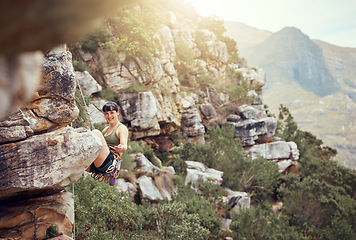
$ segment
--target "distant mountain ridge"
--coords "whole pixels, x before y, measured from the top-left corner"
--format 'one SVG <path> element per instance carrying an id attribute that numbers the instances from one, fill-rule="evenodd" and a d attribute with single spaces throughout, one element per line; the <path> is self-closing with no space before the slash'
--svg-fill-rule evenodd
<path id="1" fill-rule="evenodd" d="M 338 83 L 331 74 L 328 66 L 323 56 L 322 49 L 307 36 L 298 29 L 294 27 L 286 27 L 270 36 L 263 42 L 253 46 L 240 50 L 243 55 L 247 58 L 249 62 L 264 69 L 273 74 L 274 79 L 267 83 L 266 88 L 274 81 L 281 81 L 284 79 L 293 80 L 300 84 L 300 86 L 306 90 L 311 91 L 319 96 L 326 96 L 337 92 L 340 88 Z"/>
<path id="2" fill-rule="evenodd" d="M 280 103 L 288 107 L 301 128 L 311 132 L 321 138 L 325 144 L 338 150 L 337 158 L 340 164 L 356 169 L 356 124 L 354 120 L 356 116 L 356 48 L 348 48 L 336 46 L 319 40 L 312 40 L 299 29 L 292 27 L 285 28 L 275 33 L 271 33 L 251 27 L 244 24 L 229 22 L 226 26 L 228 35 L 237 41 L 240 55 L 244 56 L 251 65 L 262 68 L 266 71 L 267 82 L 263 90 L 264 101 L 273 113 L 277 114 Z M 252 43 L 239 45 L 239 42 L 243 43 L 248 42 Z"/>

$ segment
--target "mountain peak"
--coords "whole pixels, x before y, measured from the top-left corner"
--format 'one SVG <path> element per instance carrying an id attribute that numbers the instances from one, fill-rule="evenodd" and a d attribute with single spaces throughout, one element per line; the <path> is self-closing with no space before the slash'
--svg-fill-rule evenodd
<path id="1" fill-rule="evenodd" d="M 296 27 L 286 27 L 266 38 L 266 40 L 255 46 L 244 50 L 245 55 L 250 62 L 257 66 L 263 68 L 274 77 L 267 83 L 267 87 L 274 81 L 278 79 L 288 79 L 296 82 L 305 89 L 314 93 L 319 96 L 325 96 L 334 93 L 339 89 L 339 85 L 332 76 L 324 58 L 321 48 L 309 38 L 309 37 Z"/>

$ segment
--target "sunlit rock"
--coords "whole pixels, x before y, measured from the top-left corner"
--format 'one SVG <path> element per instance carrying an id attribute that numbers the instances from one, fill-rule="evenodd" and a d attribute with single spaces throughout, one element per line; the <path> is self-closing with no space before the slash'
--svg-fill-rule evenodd
<path id="1" fill-rule="evenodd" d="M 16 199 L 27 198 L 40 195 L 46 195 L 58 192 L 79 179 L 84 171 L 94 160 L 99 153 L 102 144 L 99 138 L 86 129 L 81 128 L 75 129 L 68 127 L 51 132 L 39 135 L 35 135 L 22 141 L 0 145 L 0 201 L 11 199 Z"/>
<path id="2" fill-rule="evenodd" d="M 82 72 L 76 71 L 75 74 L 78 81 L 80 85 L 82 91 L 85 96 L 89 96 L 92 94 L 102 90 L 102 88 L 95 80 L 87 71 Z"/>

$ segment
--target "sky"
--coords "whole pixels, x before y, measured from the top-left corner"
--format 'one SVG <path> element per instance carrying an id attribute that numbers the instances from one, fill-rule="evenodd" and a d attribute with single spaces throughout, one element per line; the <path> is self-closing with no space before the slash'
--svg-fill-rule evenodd
<path id="1" fill-rule="evenodd" d="M 201 16 L 206 17 L 213 14 L 226 21 L 231 21 L 242 22 L 250 26 L 258 29 L 276 32 L 287 26 L 291 26 L 296 27 L 311 38 L 321 40 L 339 46 L 356 48 L 356 0 L 184 0 L 192 5 Z"/>

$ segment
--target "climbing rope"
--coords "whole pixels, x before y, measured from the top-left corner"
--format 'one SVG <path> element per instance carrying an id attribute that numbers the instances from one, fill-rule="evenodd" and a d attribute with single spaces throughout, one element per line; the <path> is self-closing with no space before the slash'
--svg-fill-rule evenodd
<path id="1" fill-rule="evenodd" d="M 83 101 L 85 106 L 86 112 L 86 116 L 87 114 L 90 124 L 91 130 L 95 129 L 94 128 L 94 125 L 89 113 L 88 112 L 88 107 L 85 100 L 82 90 L 77 78 L 75 78 L 76 80 L 77 85 L 79 88 L 81 95 Z"/>

